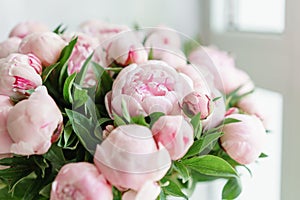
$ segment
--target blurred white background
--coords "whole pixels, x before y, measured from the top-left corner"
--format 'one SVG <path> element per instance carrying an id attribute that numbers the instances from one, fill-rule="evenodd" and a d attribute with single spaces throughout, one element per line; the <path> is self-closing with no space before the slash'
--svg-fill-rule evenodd
<path id="1" fill-rule="evenodd" d="M 299 62 L 300 54 L 300 11 L 300 1 L 294 0 L 287 0 L 284 7 L 284 0 L 277 0 L 277 8 L 275 1 L 266 0 L 252 1 L 258 5 L 253 7 L 247 6 L 234 7 L 234 13 L 240 11 L 241 17 L 253 13 L 253 19 L 250 23 L 260 22 L 265 16 L 262 11 L 275 8 L 276 17 L 269 17 L 275 22 L 271 26 L 278 24 L 283 25 L 275 31 L 263 26 L 266 30 L 256 30 L 254 25 L 251 30 L 238 25 L 242 21 L 248 21 L 240 17 L 240 21 L 230 21 L 236 26 L 229 28 L 224 27 L 228 21 L 221 21 L 228 18 L 232 19 L 233 13 L 224 8 L 235 3 L 248 2 L 241 0 L 218 0 L 214 1 L 204 0 L 154 0 L 150 1 L 142 0 L 109 0 L 87 0 L 83 1 L 69 0 L 0 0 L 0 42 L 8 36 L 10 29 L 20 21 L 33 20 L 45 22 L 53 29 L 62 22 L 71 30 L 75 30 L 82 21 L 90 19 L 103 19 L 115 23 L 125 23 L 130 25 L 136 23 L 144 27 L 160 24 L 165 24 L 188 36 L 193 37 L 200 34 L 205 44 L 214 44 L 233 53 L 237 59 L 238 66 L 248 72 L 258 86 L 264 88 L 276 91 L 284 95 L 283 151 L 282 156 L 282 182 L 281 199 L 293 199 L 300 194 L 298 187 L 300 178 L 298 171 L 300 160 L 298 155 L 300 136 L 298 132 L 298 124 L 300 109 L 298 105 L 300 101 L 300 80 L 299 76 L 300 72 Z M 242 13 L 241 8 L 246 9 Z M 280 19 L 277 15 L 284 17 Z"/>

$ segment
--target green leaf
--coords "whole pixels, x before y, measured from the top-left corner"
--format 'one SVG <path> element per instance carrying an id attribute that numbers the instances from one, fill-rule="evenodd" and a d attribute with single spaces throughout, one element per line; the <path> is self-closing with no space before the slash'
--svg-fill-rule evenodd
<path id="1" fill-rule="evenodd" d="M 46 154 L 43 155 L 43 157 L 50 161 L 51 164 L 54 171 L 57 172 L 59 171 L 61 167 L 67 163 L 63 154 L 62 149 L 55 144 L 53 144 Z"/>
<path id="2" fill-rule="evenodd" d="M 127 105 L 125 100 L 123 98 L 121 104 L 122 113 L 122 117 L 128 122 L 132 121 L 131 120 Z"/>
<path id="3" fill-rule="evenodd" d="M 189 171 L 185 165 L 183 164 L 181 163 L 183 162 L 174 161 L 174 166 L 176 171 L 179 172 L 183 179 L 183 181 L 184 183 L 190 179 L 190 175 Z"/>
<path id="4" fill-rule="evenodd" d="M 52 71 L 58 67 L 60 63 L 58 63 L 60 62 L 56 63 L 50 66 L 46 67 L 43 71 L 41 77 L 42 75 L 43 83 L 46 82 L 46 81 L 51 73 L 52 73 Z"/>
<path id="5" fill-rule="evenodd" d="M 145 121 L 145 117 L 141 115 L 132 117 L 131 116 L 130 123 L 135 124 L 136 124 L 148 127 L 149 129 L 149 124 Z"/>
<path id="6" fill-rule="evenodd" d="M 232 118 L 225 118 L 224 122 L 223 123 L 224 125 L 232 123 L 242 122 L 240 120 Z"/>
<path id="7" fill-rule="evenodd" d="M 74 96 L 73 97 L 73 108 L 76 109 L 80 107 L 85 104 L 88 100 L 89 99 L 88 92 L 86 89 L 83 89 L 78 85 L 74 83 L 73 86 L 74 86 L 73 89 Z"/>
<path id="8" fill-rule="evenodd" d="M 96 145 L 100 143 L 101 141 L 97 138 L 94 135 L 94 131 L 95 127 L 92 123 L 92 120 L 89 119 L 85 116 L 75 111 L 67 109 L 65 109 L 66 111 L 66 113 L 72 125 L 74 131 L 79 139 L 81 143 L 85 148 L 88 151 L 92 154 L 93 154 L 96 148 Z"/>
<path id="9" fill-rule="evenodd" d="M 113 200 L 121 200 L 122 198 L 122 194 L 117 188 L 113 187 L 112 189 L 113 195 Z"/>
<path id="10" fill-rule="evenodd" d="M 260 158 L 267 158 L 269 156 L 267 154 L 263 153 L 261 153 L 259 157 Z"/>
<path id="11" fill-rule="evenodd" d="M 153 48 L 151 46 L 148 56 L 148 60 L 153 60 L 154 59 L 153 52 Z"/>
<path id="12" fill-rule="evenodd" d="M 45 186 L 40 190 L 39 194 L 47 198 L 50 198 L 50 195 L 52 183 L 49 184 Z"/>
<path id="13" fill-rule="evenodd" d="M 67 78 L 65 81 L 63 88 L 63 96 L 65 100 L 66 101 L 72 104 L 74 102 L 73 100 L 72 93 L 72 89 L 73 83 L 75 79 L 77 74 L 75 73 L 74 73 L 68 77 Z"/>
<path id="14" fill-rule="evenodd" d="M 62 34 L 66 31 L 67 27 L 63 27 L 63 24 L 61 24 L 57 26 L 53 31 L 54 33 L 58 34 Z"/>
<path id="15" fill-rule="evenodd" d="M 210 155 L 205 155 L 203 156 L 190 158 L 190 159 L 183 160 L 182 163 L 187 167 L 206 175 L 219 177 L 226 178 L 234 178 L 238 177 L 238 175 L 236 171 L 228 162 L 221 158 L 216 156 Z"/>
<path id="16" fill-rule="evenodd" d="M 188 199 L 188 197 L 182 192 L 180 187 L 172 180 L 166 177 L 164 178 L 159 182 L 163 183 L 161 184 L 162 190 L 163 190 L 165 194 L 177 197 L 182 197 L 186 199 Z"/>
<path id="17" fill-rule="evenodd" d="M 214 133 L 203 136 L 200 140 L 196 140 L 190 148 L 186 154 L 183 159 L 185 159 L 199 154 L 208 147 L 214 142 L 215 142 L 224 134 L 221 132 L 216 132 L 218 133 Z"/>
<path id="18" fill-rule="evenodd" d="M 124 118 L 117 115 L 118 114 L 113 114 L 114 120 L 114 122 L 115 126 L 119 126 L 128 124 L 130 122 L 127 122 Z"/>
<path id="19" fill-rule="evenodd" d="M 161 117 L 165 115 L 164 113 L 160 112 L 153 112 L 155 113 L 151 113 L 148 117 L 150 118 L 150 124 L 149 122 L 150 128 L 152 128 L 153 124 Z"/>
<path id="20" fill-rule="evenodd" d="M 200 139 L 202 131 L 202 128 L 201 115 L 199 112 L 198 114 L 193 117 L 192 117 L 190 122 L 192 125 L 194 130 L 194 134 L 195 138 Z"/>
<path id="21" fill-rule="evenodd" d="M 81 86 L 82 86 L 83 83 L 86 75 L 87 70 L 89 66 L 89 62 L 90 63 L 93 56 L 93 52 L 85 61 L 81 68 L 81 69 L 77 76 L 75 80 L 75 83 Z"/>
<path id="22" fill-rule="evenodd" d="M 242 190 L 241 182 L 239 178 L 230 178 L 225 185 L 222 192 L 222 199 L 225 200 L 232 200 L 237 198 L 240 194 Z"/>
<path id="23" fill-rule="evenodd" d="M 44 178 L 46 174 L 45 170 L 46 172 L 46 170 L 49 166 L 48 162 L 42 157 L 36 157 L 38 156 L 34 157 L 33 159 L 35 163 L 39 168 L 41 171 L 41 177 Z"/>

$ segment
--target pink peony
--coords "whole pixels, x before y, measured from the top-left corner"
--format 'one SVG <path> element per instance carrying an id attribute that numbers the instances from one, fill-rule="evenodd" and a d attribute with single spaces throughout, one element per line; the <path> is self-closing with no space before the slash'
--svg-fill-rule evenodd
<path id="1" fill-rule="evenodd" d="M 33 33 L 24 38 L 21 43 L 19 47 L 19 52 L 24 53 L 24 54 L 31 53 L 38 57 L 41 61 L 43 66 L 47 67 L 57 62 L 60 56 L 62 50 L 67 44 L 60 36 L 52 32 L 43 32 L 41 33 Z"/>
<path id="2" fill-rule="evenodd" d="M 79 162 L 77 163 L 72 163 L 64 165 L 60 170 L 55 179 L 52 185 L 50 200 L 65 200 L 69 199 L 76 200 L 112 200 L 113 198 L 112 190 L 112 186 L 107 182 L 103 176 L 97 169 L 93 164 L 84 162 Z"/>
<path id="3" fill-rule="evenodd" d="M 41 62 L 35 55 L 31 54 L 26 54 L 12 53 L 5 59 L 9 62 L 13 63 L 17 65 L 18 64 L 22 65 L 23 64 L 27 64 L 33 68 L 36 72 L 36 73 L 41 74 L 42 72 L 42 67 Z"/>
<path id="4" fill-rule="evenodd" d="M 18 52 L 19 44 L 21 43 L 21 39 L 17 37 L 12 37 L 0 43 L 0 58 L 4 58 L 8 56 L 9 54 Z"/>
<path id="5" fill-rule="evenodd" d="M 241 89 L 240 93 L 242 94 L 251 91 L 254 87 L 252 82 L 250 78 L 247 73 L 235 67 L 235 62 L 233 58 L 227 52 L 221 51 L 214 47 L 200 47 L 194 51 L 189 55 L 189 59 L 191 63 L 192 63 L 200 68 L 207 69 L 213 75 L 214 83 L 219 90 L 226 94 L 228 94 L 238 88 L 238 87 L 245 86 L 245 87 Z"/>
<path id="6" fill-rule="evenodd" d="M 12 146 L 11 151 L 13 153 L 22 155 L 43 154 L 47 152 L 50 147 L 52 142 L 56 141 L 58 137 L 62 130 L 62 124 L 63 120 L 62 115 L 59 109 L 53 99 L 49 96 L 45 87 L 41 86 L 36 89 L 29 98 L 18 103 L 11 109 L 8 115 L 7 124 L 8 132 L 12 139 L 14 143 Z"/>
<path id="7" fill-rule="evenodd" d="M 0 95 L 0 158 L 2 154 L 3 155 L 9 155 L 11 146 L 13 142 L 8 133 L 7 126 L 6 127 L 7 122 L 8 114 L 11 109 L 12 109 L 13 105 L 8 96 Z M 2 156 L 5 157 L 7 156 Z"/>
<path id="8" fill-rule="evenodd" d="M 126 32 L 119 34 L 110 40 L 103 44 L 106 49 L 106 66 L 108 66 L 114 61 L 119 64 L 123 66 L 126 66 L 133 63 L 137 63 L 138 64 L 146 62 L 148 58 L 148 55 L 142 44 L 134 34 L 133 32 Z"/>
<path id="9" fill-rule="evenodd" d="M 27 90 L 32 90 L 41 85 L 42 85 L 42 80 L 39 74 L 35 70 L 35 64 L 29 65 L 30 57 L 25 55 L 11 54 L 12 55 L 6 58 L 0 59 L 0 94 L 10 96 L 14 98 L 24 98 L 24 96 L 28 96 L 29 94 Z"/>
<path id="10" fill-rule="evenodd" d="M 213 109 L 213 102 L 211 98 L 206 94 L 204 94 L 200 92 L 192 92 L 187 95 L 184 98 L 182 102 L 182 108 L 186 115 L 187 114 L 189 116 L 193 116 L 199 113 L 201 114 L 201 119 L 205 119 L 209 116 Z"/>
<path id="11" fill-rule="evenodd" d="M 150 182 L 146 182 L 139 191 L 130 190 L 126 192 L 122 195 L 122 200 L 155 200 L 159 196 L 161 189 L 159 185 L 157 183 L 149 181 Z"/>
<path id="12" fill-rule="evenodd" d="M 80 26 L 81 31 L 91 36 L 95 37 L 99 39 L 99 42 L 103 42 L 106 40 L 111 38 L 117 34 L 124 31 L 129 31 L 130 29 L 128 26 L 122 25 L 111 24 L 109 23 L 97 20 L 89 20 L 87 21 L 82 23 Z"/>
<path id="13" fill-rule="evenodd" d="M 122 190 L 131 189 L 137 191 L 139 191 L 144 184 L 148 181 L 157 181 L 164 177 L 171 165 L 171 160 L 168 151 L 159 144 L 158 147 L 154 140 L 151 132 L 147 127 L 133 124 L 131 125 L 126 125 L 120 126 L 113 130 L 102 143 L 103 144 L 97 146 L 96 152 L 94 156 L 94 161 L 99 170 L 100 170 L 108 181 L 113 185 Z"/>
<path id="14" fill-rule="evenodd" d="M 39 32 L 45 32 L 50 31 L 48 27 L 44 23 L 33 21 L 26 21 L 18 24 L 12 29 L 9 35 L 9 37 L 16 37 L 23 38 L 32 33 Z"/>
<path id="15" fill-rule="evenodd" d="M 193 128 L 190 123 L 187 122 L 183 117 L 184 116 L 162 116 L 154 123 L 151 130 L 156 142 L 161 144 L 165 146 L 168 151 L 170 155 L 172 160 L 177 160 L 183 157 L 194 142 L 194 133 Z"/>
<path id="16" fill-rule="evenodd" d="M 127 67 L 120 72 L 113 84 L 112 91 L 106 95 L 106 107 L 109 113 L 115 113 L 122 116 L 122 111 L 121 102 L 124 101 L 131 116 L 143 115 L 147 115 L 154 112 L 162 112 L 166 114 L 181 114 L 179 104 L 187 94 L 193 91 L 192 82 L 189 78 L 175 71 L 175 69 L 171 67 L 164 62 L 160 61 L 149 61 L 139 65 L 133 64 Z"/>
<path id="17" fill-rule="evenodd" d="M 221 145 L 232 159 L 236 161 L 241 164 L 249 164 L 253 162 L 258 158 L 262 151 L 266 140 L 266 133 L 263 125 L 261 121 L 256 116 L 252 116 L 243 114 L 233 114 L 226 117 L 229 118 L 233 118 L 241 121 L 239 122 L 233 123 L 225 125 L 223 129 L 224 134 L 221 138 Z"/>
<path id="18" fill-rule="evenodd" d="M 237 105 L 242 111 L 248 114 L 257 116 L 259 118 L 264 122 L 266 120 L 266 116 L 265 118 L 264 114 L 260 108 L 260 104 L 259 103 L 255 98 L 253 94 L 248 94 L 250 95 L 247 95 L 240 100 Z"/>

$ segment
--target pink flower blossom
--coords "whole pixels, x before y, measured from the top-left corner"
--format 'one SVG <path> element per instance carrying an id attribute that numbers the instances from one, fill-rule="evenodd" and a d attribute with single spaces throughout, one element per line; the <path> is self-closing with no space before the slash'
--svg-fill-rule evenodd
<path id="1" fill-rule="evenodd" d="M 139 191 L 130 190 L 126 192 L 122 195 L 122 200 L 156 200 L 159 195 L 161 190 L 160 186 L 157 183 L 149 181 L 145 183 Z"/>
<path id="2" fill-rule="evenodd" d="M 21 43 L 19 47 L 19 52 L 24 53 L 24 54 L 31 53 L 33 54 L 40 59 L 43 66 L 47 67 L 57 62 L 60 56 L 62 50 L 67 44 L 60 36 L 52 32 L 43 32 L 41 33 L 33 33 L 24 38 Z"/>
<path id="3" fill-rule="evenodd" d="M 17 37 L 11 37 L 0 43 L 0 58 L 4 58 L 8 56 L 9 54 L 18 52 L 19 44 L 21 43 L 21 39 Z"/>
<path id="4" fill-rule="evenodd" d="M 35 21 L 26 21 L 18 24 L 12 29 L 9 35 L 9 37 L 18 37 L 22 39 L 23 38 L 32 33 L 41 32 L 45 32 L 50 31 L 48 27 L 48 26 L 43 23 Z"/>
<path id="5" fill-rule="evenodd" d="M 190 123 L 189 123 L 180 115 L 176 116 L 163 116 L 158 119 L 153 125 L 151 130 L 156 142 L 161 144 L 165 146 L 168 151 L 170 155 L 172 160 L 177 160 L 183 157 L 194 142 L 193 137 L 194 139 L 194 132 L 192 127 Z"/>
<path id="6" fill-rule="evenodd" d="M 14 143 L 11 148 L 11 152 L 17 154 L 22 155 L 43 154 L 47 152 L 51 145 L 51 143 L 56 141 L 62 130 L 62 124 L 63 120 L 62 115 L 54 100 L 49 96 L 45 87 L 41 86 L 36 89 L 31 95 L 28 99 L 23 100 L 18 103 L 12 108 L 8 114 L 7 124 L 7 128 L 8 132 L 12 139 Z"/>
<path id="7" fill-rule="evenodd" d="M 138 192 L 147 181 L 152 181 L 152 182 L 160 180 L 167 172 L 171 165 L 171 160 L 167 150 L 159 144 L 158 147 L 153 138 L 151 131 L 147 127 L 133 124 L 131 125 L 126 125 L 120 126 L 113 130 L 102 143 L 103 144 L 97 146 L 96 152 L 94 156 L 94 161 L 99 170 L 100 170 L 108 181 L 113 185 L 122 190 L 131 189 Z"/>
<path id="8" fill-rule="evenodd" d="M 41 62 L 35 55 L 31 54 L 24 54 L 15 53 L 11 54 L 6 58 L 7 62 L 11 62 L 11 63 L 23 65 L 21 64 L 27 64 L 33 68 L 36 72 L 37 73 L 41 75 L 42 71 L 42 67 Z"/>
<path id="9" fill-rule="evenodd" d="M 106 95 L 106 107 L 109 113 L 115 113 L 121 116 L 122 114 L 121 101 L 125 102 L 130 115 L 132 116 L 143 115 L 147 115 L 154 112 L 162 112 L 166 114 L 182 114 L 179 105 L 185 95 L 193 91 L 192 82 L 189 78 L 175 71 L 176 70 L 165 63 L 165 62 L 152 60 L 139 65 L 133 64 L 123 69 L 119 74 L 113 84 L 112 91 Z"/>
<path id="10" fill-rule="evenodd" d="M 266 133 L 263 125 L 261 121 L 256 116 L 252 116 L 243 114 L 234 114 L 226 116 L 229 118 L 233 118 L 241 121 L 239 122 L 226 124 L 223 129 L 224 134 L 221 138 L 221 145 L 232 159 L 236 161 L 241 164 L 249 164 L 255 161 L 259 156 L 261 154 L 266 141 Z"/>
<path id="11" fill-rule="evenodd" d="M 147 61 L 148 55 L 142 44 L 134 34 L 133 32 L 124 32 L 120 34 L 119 34 L 106 42 L 103 44 L 106 48 L 106 66 L 108 66 L 114 61 L 119 64 L 123 66 L 126 66 L 133 63 L 137 63 L 138 64 L 143 63 Z"/>
<path id="12" fill-rule="evenodd" d="M 75 200 L 112 200 L 113 198 L 112 190 L 112 186 L 107 182 L 103 176 L 97 169 L 93 164 L 85 162 L 79 162 L 77 163 L 72 163 L 64 165 L 60 170 L 54 181 L 52 185 L 50 200 L 65 200 L 70 199 Z"/>
<path id="13" fill-rule="evenodd" d="M 23 55 L 11 54 L 12 55 L 6 58 L 0 59 L 0 94 L 10 96 L 17 99 L 22 98 L 29 95 L 28 90 L 32 90 L 41 85 L 42 85 L 42 80 L 39 74 L 35 71 L 36 63 L 31 65 L 29 63 L 31 59 L 30 56 Z"/>

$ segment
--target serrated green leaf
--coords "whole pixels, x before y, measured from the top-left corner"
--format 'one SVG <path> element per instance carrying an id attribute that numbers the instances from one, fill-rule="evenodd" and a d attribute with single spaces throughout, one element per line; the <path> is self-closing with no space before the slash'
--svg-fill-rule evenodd
<path id="1" fill-rule="evenodd" d="M 216 132 L 218 133 L 214 133 L 203 136 L 200 140 L 196 140 L 190 148 L 186 154 L 183 159 L 184 159 L 197 155 L 201 153 L 214 142 L 215 142 L 224 134 L 221 132 Z"/>
<path id="2" fill-rule="evenodd" d="M 184 183 L 190 179 L 190 175 L 189 171 L 185 165 L 183 164 L 181 163 L 183 162 L 174 161 L 174 166 L 176 171 L 179 172 L 183 179 L 183 181 Z"/>
<path id="3" fill-rule="evenodd" d="M 43 83 L 46 82 L 49 76 L 52 72 L 52 71 L 58 67 L 60 63 L 58 63 L 60 62 L 56 63 L 50 66 L 46 67 L 43 71 L 41 76 L 43 80 Z"/>
<path id="4" fill-rule="evenodd" d="M 72 89 L 73 83 L 75 79 L 77 74 L 75 73 L 72 74 L 72 75 L 66 78 L 63 88 L 63 96 L 66 102 L 73 104 L 74 100 L 73 102 L 72 92 Z"/>
<path id="5" fill-rule="evenodd" d="M 237 198 L 240 194 L 242 190 L 241 182 L 239 178 L 230 178 L 227 182 L 223 188 L 222 193 L 222 199 L 225 200 L 232 200 Z"/>
<path id="6" fill-rule="evenodd" d="M 190 158 L 190 159 L 183 160 L 182 162 L 185 166 L 201 173 L 205 175 L 220 177 L 225 178 L 234 178 L 238 177 L 238 175 L 236 171 L 228 162 L 221 158 L 216 156 L 210 155 L 205 155 L 203 156 Z"/>

